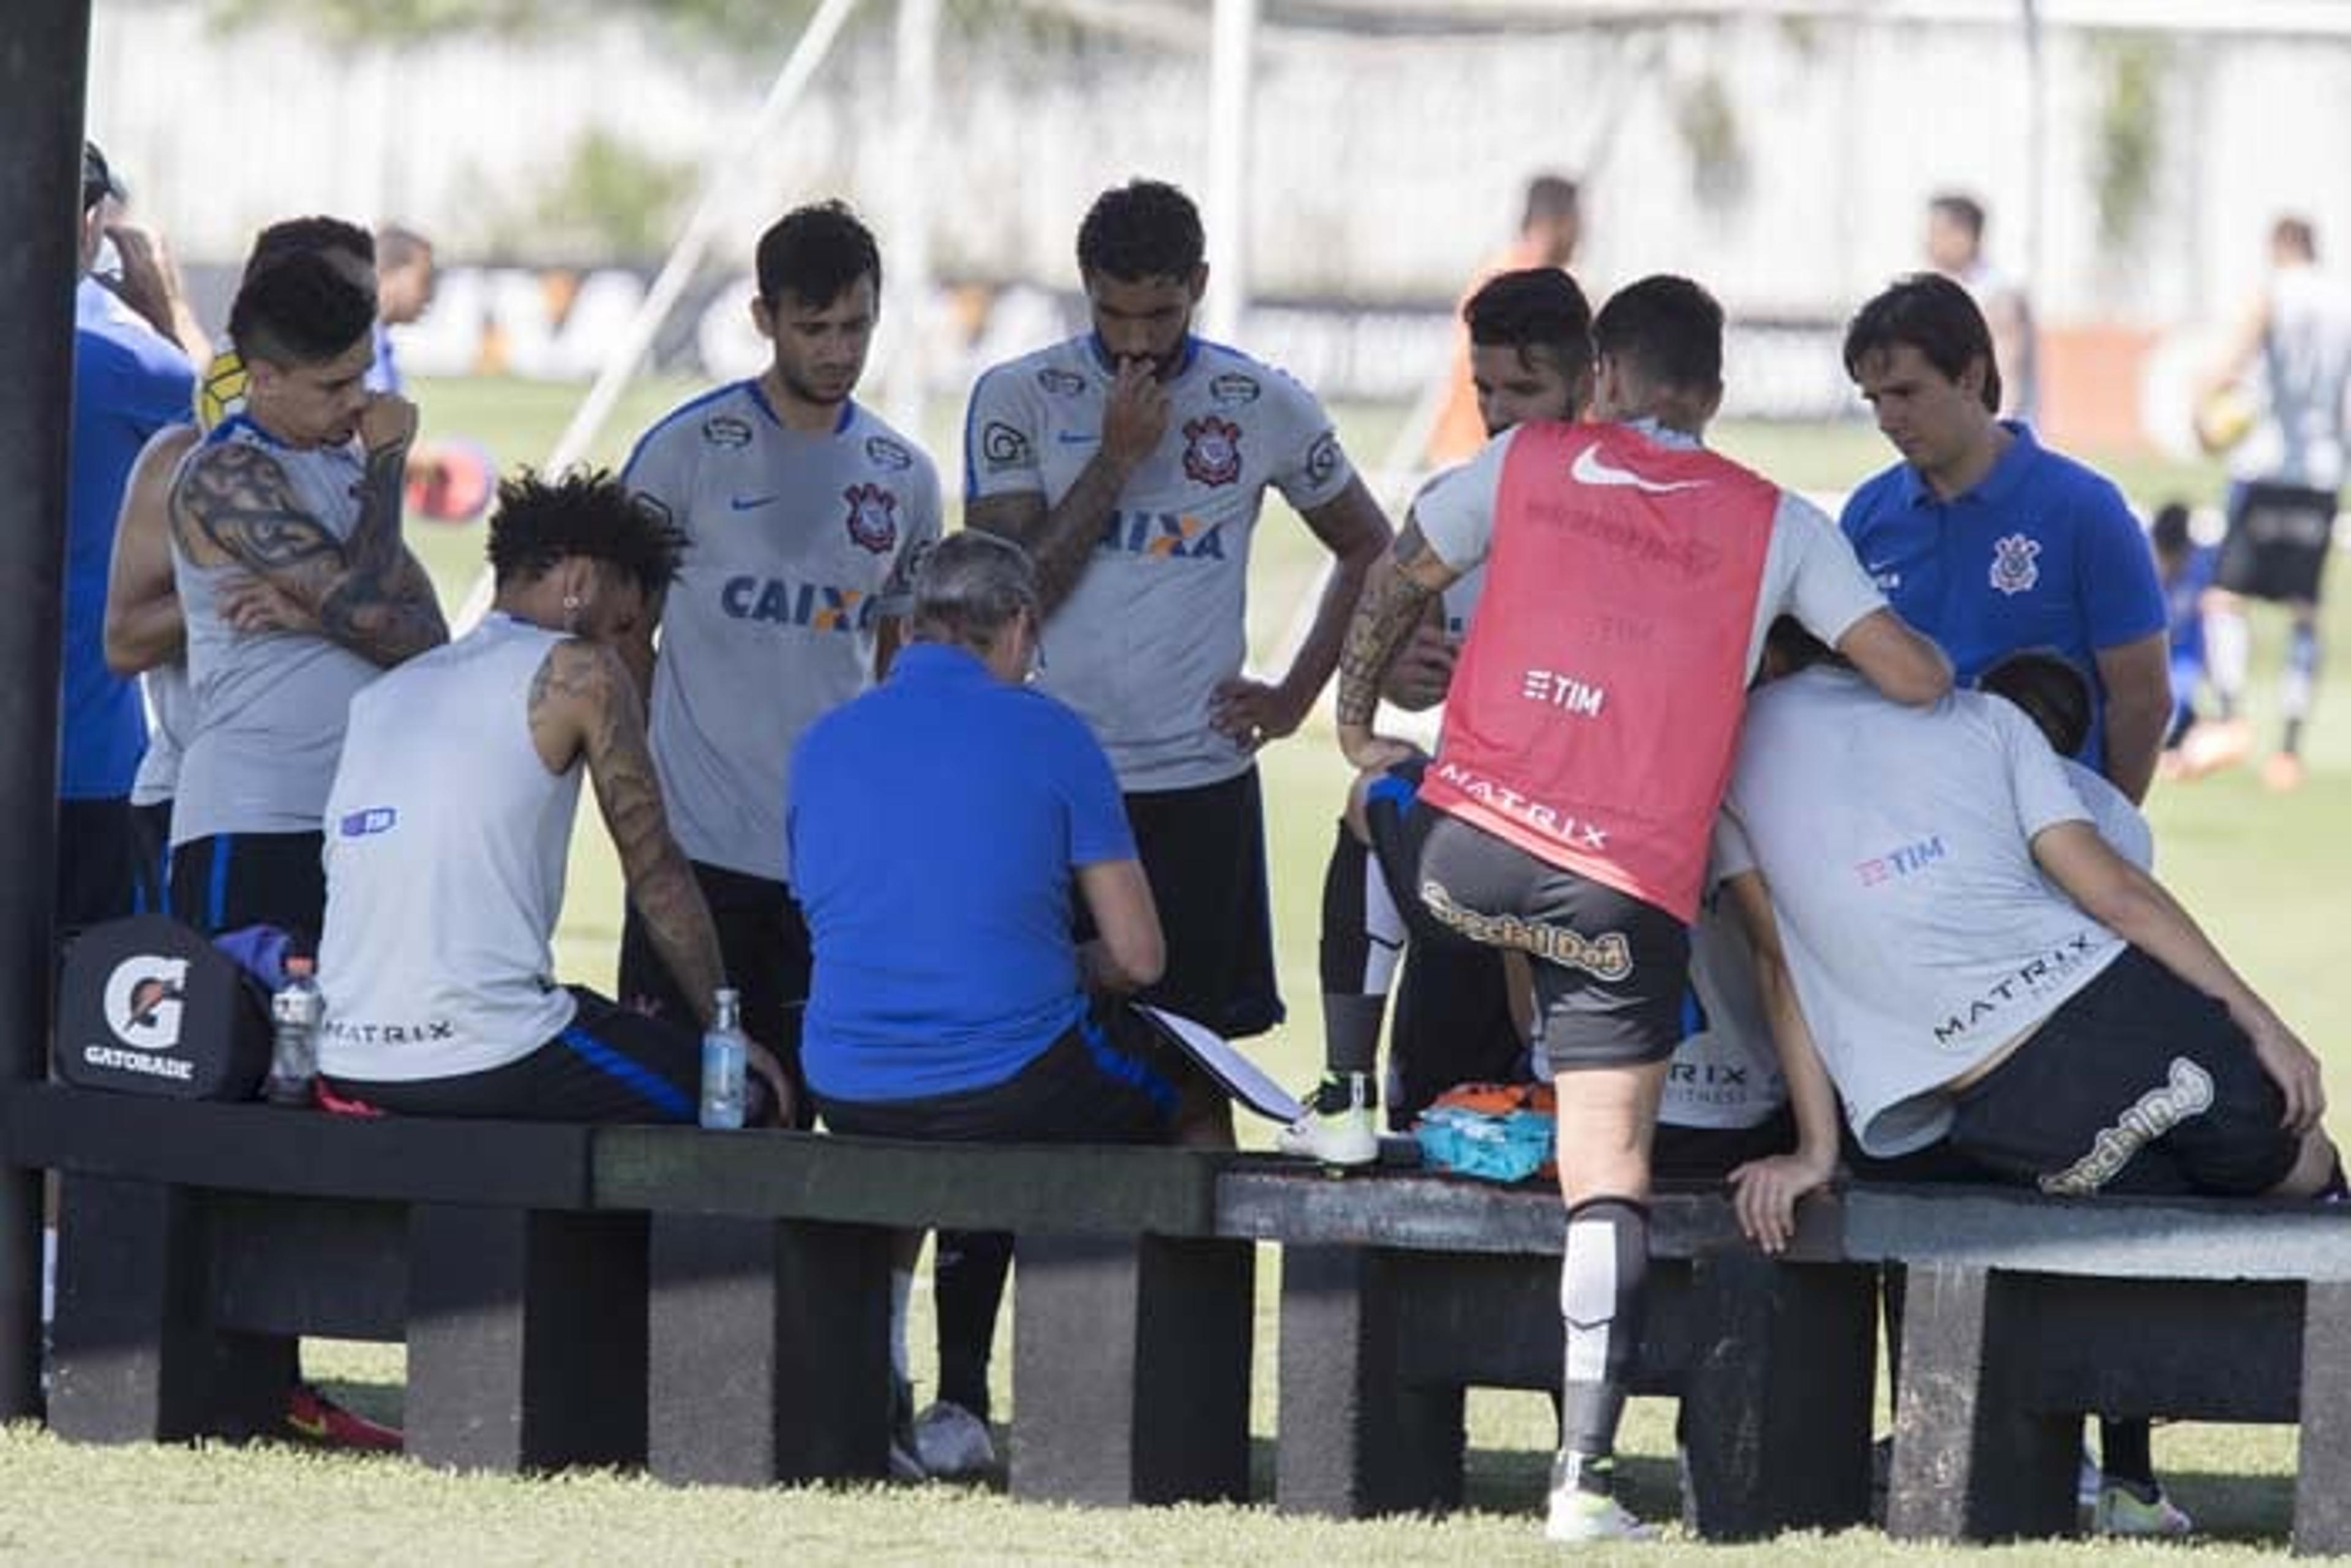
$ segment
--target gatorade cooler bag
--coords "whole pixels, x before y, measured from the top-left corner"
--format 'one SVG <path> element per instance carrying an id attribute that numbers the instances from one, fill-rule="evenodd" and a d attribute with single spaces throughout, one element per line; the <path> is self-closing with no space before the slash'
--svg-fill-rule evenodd
<path id="1" fill-rule="evenodd" d="M 253 1099 L 270 1061 L 271 1036 L 266 1004 L 241 967 L 191 927 L 162 915 L 143 915 L 91 927 L 70 948 L 60 984 L 55 1059 L 58 1077 L 78 1087 L 191 1100 Z"/>

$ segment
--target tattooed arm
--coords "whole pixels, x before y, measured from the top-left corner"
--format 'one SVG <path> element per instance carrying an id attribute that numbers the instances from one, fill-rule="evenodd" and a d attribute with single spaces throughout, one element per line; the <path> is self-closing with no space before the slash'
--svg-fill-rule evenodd
<path id="1" fill-rule="evenodd" d="M 1037 569 L 1042 616 L 1049 618 L 1075 588 L 1129 477 L 1160 444 L 1169 418 L 1168 394 L 1146 363 L 1131 361 L 1121 367 L 1107 393 L 1100 446 L 1059 503 L 1049 507 L 1042 492 L 1020 491 L 969 499 L 966 508 L 966 526 L 1009 538 L 1028 550 Z"/>
<path id="2" fill-rule="evenodd" d="M 362 420 L 362 432 L 371 438 L 360 493 L 360 516 L 349 538 L 341 541 L 304 509 L 277 460 L 258 447 L 231 443 L 202 450 L 172 495 L 172 528 L 181 549 L 201 567 L 235 563 L 309 614 L 321 634 L 388 668 L 448 640 L 430 583 L 399 539 L 399 515 L 407 438 L 413 432 L 413 409 L 406 429 L 384 430 L 381 399 Z"/>
<path id="3" fill-rule="evenodd" d="M 1399 648 L 1428 612 L 1429 603 L 1460 575 L 1430 549 L 1416 522 L 1408 521 L 1389 556 L 1371 567 L 1341 653 L 1336 718 L 1340 747 L 1352 765 L 1365 770 L 1387 767 L 1411 754 L 1408 746 L 1374 735 L 1371 728 L 1382 685 Z"/>

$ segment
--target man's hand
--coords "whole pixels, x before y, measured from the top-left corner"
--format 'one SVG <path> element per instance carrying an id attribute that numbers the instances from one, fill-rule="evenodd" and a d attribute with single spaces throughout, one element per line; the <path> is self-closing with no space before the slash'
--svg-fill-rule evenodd
<path id="1" fill-rule="evenodd" d="M 1368 725 L 1342 723 L 1336 727 L 1339 746 L 1347 761 L 1360 772 L 1368 775 L 1379 774 L 1417 755 L 1416 748 L 1407 743 L 1374 734 Z"/>
<path id="2" fill-rule="evenodd" d="M 358 433 L 367 452 L 371 455 L 396 451 L 404 453 L 413 442 L 418 430 L 418 411 L 413 403 L 398 393 L 372 394 L 359 419 Z"/>
<path id="3" fill-rule="evenodd" d="M 1134 470 L 1155 450 L 1165 433 L 1169 418 L 1169 397 L 1148 360 L 1123 361 L 1109 389 L 1105 405 L 1101 451 L 1124 476 Z"/>
<path id="4" fill-rule="evenodd" d="M 2273 1017 L 2248 1032 L 2258 1061 L 2282 1092 L 2286 1104 L 2282 1125 L 2298 1135 L 2305 1135 L 2318 1126 L 2326 1104 L 2319 1061 L 2291 1029 Z"/>
<path id="5" fill-rule="evenodd" d="M 1441 627 L 1424 620 L 1389 666 L 1382 695 L 1390 701 L 1410 711 L 1423 711 L 1443 701 L 1447 695 L 1459 649 Z"/>
<path id="6" fill-rule="evenodd" d="M 768 1093 L 769 1119 L 762 1124 L 788 1128 L 794 1125 L 797 1108 L 797 1097 L 778 1060 L 766 1046 L 746 1038 L 747 1069 L 764 1084 Z"/>
<path id="7" fill-rule="evenodd" d="M 1834 1150 L 1823 1155 L 1794 1154 L 1772 1156 L 1741 1165 L 1729 1175 L 1742 1230 L 1767 1254 L 1776 1254 L 1785 1249 L 1794 1232 L 1794 1209 L 1798 1199 L 1826 1184 L 1834 1170 Z"/>
<path id="8" fill-rule="evenodd" d="M 222 617 L 235 632 L 246 634 L 287 632 L 313 632 L 319 630 L 319 619 L 296 599 L 265 580 L 243 572 L 225 574 L 218 582 L 216 601 Z"/>
<path id="9" fill-rule="evenodd" d="M 1310 704 L 1300 702 L 1282 688 L 1238 675 L 1218 683 L 1211 695 L 1208 718 L 1212 727 L 1246 751 L 1253 752 L 1265 743 L 1296 732 Z"/>

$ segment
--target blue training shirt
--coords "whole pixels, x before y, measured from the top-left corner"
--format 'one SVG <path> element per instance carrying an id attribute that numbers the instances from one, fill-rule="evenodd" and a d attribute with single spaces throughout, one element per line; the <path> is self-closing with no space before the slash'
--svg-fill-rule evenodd
<path id="1" fill-rule="evenodd" d="M 117 677 L 106 666 L 102 649 L 105 607 L 116 523 L 131 470 L 146 442 L 160 429 L 190 419 L 195 373 L 188 358 L 101 284 L 85 277 L 78 287 L 60 693 L 59 795 L 64 800 L 127 799 L 146 746 L 145 719 L 136 682 Z"/>
<path id="2" fill-rule="evenodd" d="M 2096 698 L 2092 725 L 2078 759 L 2103 772 L 2106 691 L 2095 663 L 2098 653 L 2151 636 L 2166 628 L 2166 605 L 2147 538 L 2115 485 L 2079 463 L 2042 447 L 2022 423 L 2003 422 L 2014 439 L 1979 485 L 1949 501 L 1940 500 L 1913 467 L 1901 463 L 1871 478 L 1850 497 L 1840 521 L 1861 562 L 1901 617 L 1943 647 L 1963 685 L 2006 653 L 2036 647 L 2061 653 L 2089 675 Z"/>
<path id="3" fill-rule="evenodd" d="M 1074 712 L 1042 693 L 1000 682 L 967 650 L 918 643 L 899 653 L 884 683 L 817 720 L 801 737 L 790 767 L 787 829 L 795 884 L 811 936 L 815 964 L 801 1045 L 803 1070 L 818 1094 L 844 1101 L 886 1102 L 984 1088 L 1009 1080 L 1080 1018 L 1085 1004 L 1071 925 L 1075 867 L 1137 856 L 1115 778 L 1102 748 Z"/>

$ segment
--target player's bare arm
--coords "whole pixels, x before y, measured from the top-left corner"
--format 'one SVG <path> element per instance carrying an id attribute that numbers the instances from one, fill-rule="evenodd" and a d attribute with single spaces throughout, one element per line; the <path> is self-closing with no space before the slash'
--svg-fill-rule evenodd
<path id="1" fill-rule="evenodd" d="M 1129 859 L 1092 863 L 1076 868 L 1076 885 L 1099 936 L 1080 949 L 1084 983 L 1092 993 L 1117 996 L 1130 994 L 1157 982 L 1165 969 L 1165 938 L 1150 887 L 1139 861 Z"/>
<path id="2" fill-rule="evenodd" d="M 1331 500 L 1304 514 L 1304 520 L 1335 559 L 1313 620 L 1286 674 L 1273 686 L 1238 676 L 1219 684 L 1212 700 L 1210 724 L 1248 748 L 1294 732 L 1332 676 L 1367 576 L 1392 543 L 1392 531 L 1384 513 L 1359 476 Z"/>
<path id="3" fill-rule="evenodd" d="M 2142 804 L 2151 785 L 2172 715 L 2168 633 L 2159 631 L 2141 639 L 2096 652 L 2095 660 L 2099 681 L 2105 690 L 2104 775 L 2135 804 Z"/>
<path id="4" fill-rule="evenodd" d="M 1340 747 L 1352 764 L 1364 771 L 1388 766 L 1411 755 L 1411 747 L 1374 735 L 1371 728 L 1382 685 L 1399 648 L 1427 612 L 1430 603 L 1460 574 L 1444 562 L 1427 544 L 1416 522 L 1408 520 L 1388 556 L 1370 566 L 1341 651 L 1336 718 Z"/>
<path id="5" fill-rule="evenodd" d="M 181 655 L 185 644 L 185 631 L 172 574 L 169 505 L 173 477 L 199 434 L 193 424 L 170 426 L 151 438 L 132 466 L 118 517 L 109 578 L 103 633 L 105 662 L 114 674 L 126 677 L 162 665 Z"/>
<path id="6" fill-rule="evenodd" d="M 1824 1185 L 1833 1176 L 1839 1151 L 1838 1104 L 1834 1090 L 1798 1000 L 1785 958 L 1767 889 L 1760 873 L 1750 872 L 1729 880 L 1723 887 L 1753 951 L 1759 996 L 1790 1095 L 1798 1132 L 1797 1148 L 1791 1154 L 1750 1162 L 1729 1173 L 1742 1228 L 1768 1253 L 1782 1250 L 1794 1232 L 1794 1205 L 1803 1195 Z"/>
<path id="7" fill-rule="evenodd" d="M 630 674 L 615 650 L 581 639 L 569 639 L 552 648 L 533 682 L 528 706 L 534 744 L 551 772 L 584 757 L 603 819 L 622 868 L 628 896 L 643 919 L 658 950 L 702 1022 L 708 1023 L 716 989 L 726 982 L 717 938 L 705 898 L 671 832 L 646 736 L 643 704 Z"/>
<path id="8" fill-rule="evenodd" d="M 1130 361 L 1121 365 L 1107 395 L 1101 442 L 1093 455 L 1058 504 L 1048 507 L 1042 492 L 1024 492 L 969 500 L 966 509 L 966 525 L 1012 539 L 1027 549 L 1037 570 L 1041 610 L 1047 619 L 1073 591 L 1129 478 L 1165 437 L 1169 416 L 1167 393 L 1145 361 Z"/>
<path id="9" fill-rule="evenodd" d="M 172 528 L 183 550 L 201 566 L 237 565 L 310 614 L 321 633 L 386 668 L 446 641 L 446 628 L 427 581 L 400 543 L 396 528 L 405 446 L 371 452 L 360 488 L 361 516 L 349 541 L 340 541 L 301 506 L 276 459 L 256 446 L 228 443 L 204 450 L 172 494 Z"/>
<path id="10" fill-rule="evenodd" d="M 2221 1003 L 2251 1040 L 2257 1057 L 2284 1095 L 2286 1127 L 2302 1134 L 2314 1130 L 2326 1105 L 2318 1062 L 2304 1044 L 2226 960 L 2196 922 L 2159 883 L 2115 852 L 2087 821 L 2059 822 L 2034 836 L 2030 848 L 2038 865 L 2083 910 L 2169 969 L 2178 977 Z"/>
<path id="11" fill-rule="evenodd" d="M 1881 608 L 1865 615 L 1838 638 L 1834 646 L 1881 694 L 1896 702 L 1917 706 L 1930 706 L 1949 693 L 1954 683 L 1949 661 L 1938 645 L 1912 628 L 1889 608 Z"/>

